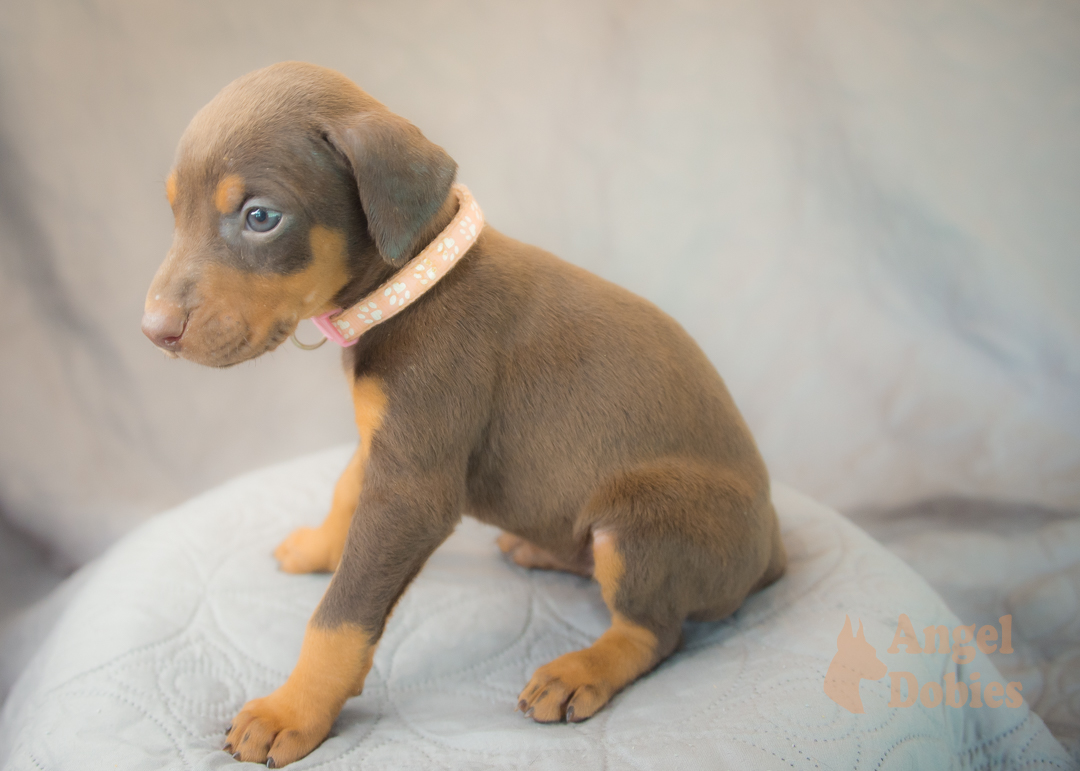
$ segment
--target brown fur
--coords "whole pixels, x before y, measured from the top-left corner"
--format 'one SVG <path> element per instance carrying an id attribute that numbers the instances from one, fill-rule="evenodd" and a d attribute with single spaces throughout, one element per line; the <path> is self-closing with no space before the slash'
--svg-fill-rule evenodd
<path id="1" fill-rule="evenodd" d="M 507 531 L 499 545 L 519 564 L 594 572 L 613 617 L 612 627 L 594 645 L 540 668 L 522 695 L 522 707 L 536 720 L 583 720 L 676 648 L 684 619 L 721 619 L 783 572 L 785 560 L 766 470 L 748 429 L 713 366 L 680 326 L 654 306 L 608 282 L 488 227 L 451 272 L 406 311 L 367 332 L 344 356 L 354 389 L 361 445 L 336 489 L 334 504 L 319 536 L 292 536 L 277 551 L 285 570 L 337 569 L 309 627 L 297 673 L 339 666 L 356 692 L 356 661 L 367 661 L 399 596 L 465 512 Z M 204 363 L 225 367 L 271 349 L 304 317 L 335 305 L 348 306 L 380 284 L 447 224 L 457 208 L 450 189 L 456 166 L 445 153 L 338 73 L 288 62 L 250 74 L 229 86 L 196 116 L 181 142 L 174 174 L 176 241 L 148 295 L 146 333 L 165 349 Z M 266 709 L 248 704 L 243 711 L 252 740 L 229 736 L 242 759 L 286 763 L 309 751 L 343 702 L 343 692 L 331 691 L 323 702 L 290 679 Z M 218 182 L 231 173 L 243 179 L 244 192 L 285 212 L 281 232 L 260 239 L 236 228 L 245 202 L 223 215 L 215 204 Z M 294 730 L 306 738 L 279 752 L 268 743 Z M 345 642 L 307 646 L 341 631 Z M 300 684 L 319 679 L 294 673 Z"/>

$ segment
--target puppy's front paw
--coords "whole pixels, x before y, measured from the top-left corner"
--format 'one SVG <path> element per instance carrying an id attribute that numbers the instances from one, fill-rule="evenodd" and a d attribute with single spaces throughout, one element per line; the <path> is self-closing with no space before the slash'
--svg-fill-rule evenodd
<path id="1" fill-rule="evenodd" d="M 333 720 L 313 715 L 294 704 L 279 689 L 269 696 L 249 701 L 235 718 L 228 732 L 224 749 L 242 762 L 266 763 L 268 768 L 279 768 L 305 756 L 318 746 L 329 733 Z"/>
<path id="2" fill-rule="evenodd" d="M 296 574 L 319 572 L 334 572 L 340 559 L 340 553 L 335 553 L 331 540 L 321 528 L 301 527 L 291 534 L 274 550 L 274 557 L 278 560 L 283 571 Z"/>

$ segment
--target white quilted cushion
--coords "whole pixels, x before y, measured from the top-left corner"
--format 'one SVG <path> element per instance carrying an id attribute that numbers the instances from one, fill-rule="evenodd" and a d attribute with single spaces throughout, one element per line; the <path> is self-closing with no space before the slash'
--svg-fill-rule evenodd
<path id="1" fill-rule="evenodd" d="M 1071 761 L 1029 709 L 888 708 L 889 677 L 860 686 L 866 714 L 853 715 L 827 698 L 822 685 L 846 614 L 864 623 L 866 637 L 890 669 L 912 671 L 923 684 L 957 668 L 946 655 L 887 654 L 899 613 L 907 613 L 918 627 L 959 622 L 914 572 L 838 514 L 779 484 L 773 491 L 791 560 L 785 579 L 754 597 L 728 622 L 688 626 L 684 648 L 650 675 L 628 688 L 597 716 L 581 725 L 538 726 L 514 711 L 515 698 L 535 667 L 563 653 L 591 643 L 609 620 L 596 584 L 572 576 L 520 569 L 505 562 L 492 542 L 495 532 L 468 519 L 428 563 L 390 619 L 363 694 L 348 703 L 329 738 L 294 769 L 840 768 L 1068 768 Z M 221 748 L 225 728 L 241 704 L 280 685 L 296 660 L 306 621 L 327 585 L 327 576 L 290 576 L 279 572 L 269 552 L 294 526 L 319 522 L 350 448 L 339 448 L 243 477 L 158 517 L 122 541 L 96 563 L 5 704 L 0 729 L 0 756 L 7 769 L 211 769 L 235 764 Z M 971 666 L 987 681 L 1001 678 L 982 654 Z"/>

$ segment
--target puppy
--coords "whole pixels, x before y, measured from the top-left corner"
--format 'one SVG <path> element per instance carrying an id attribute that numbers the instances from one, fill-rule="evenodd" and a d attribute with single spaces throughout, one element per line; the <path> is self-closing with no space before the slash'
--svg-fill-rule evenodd
<path id="1" fill-rule="evenodd" d="M 227 87 L 195 116 L 182 139 L 165 189 L 175 217 L 175 239 L 147 294 L 144 333 L 167 353 L 220 368 L 256 357 L 285 341 L 301 319 L 315 317 L 328 335 L 343 344 L 360 444 L 335 488 L 331 510 L 322 526 L 294 531 L 274 553 L 287 572 L 333 571 L 328 589 L 308 624 L 298 663 L 286 682 L 269 696 L 248 702 L 232 722 L 224 748 L 239 759 L 280 767 L 308 754 L 326 737 L 345 700 L 360 693 L 389 612 L 429 556 L 452 532 L 464 512 L 504 530 L 498 545 L 520 566 L 567 570 L 597 579 L 612 625 L 591 647 L 561 656 L 537 670 L 520 695 L 518 708 L 537 722 L 583 721 L 678 647 L 683 620 L 721 620 L 782 574 L 786 560 L 763 461 L 723 382 L 704 354 L 679 325 L 651 304 L 572 265 L 484 226 L 479 205 L 455 182 L 456 164 L 441 148 L 336 72 L 306 64 L 285 62 L 244 76 Z"/>

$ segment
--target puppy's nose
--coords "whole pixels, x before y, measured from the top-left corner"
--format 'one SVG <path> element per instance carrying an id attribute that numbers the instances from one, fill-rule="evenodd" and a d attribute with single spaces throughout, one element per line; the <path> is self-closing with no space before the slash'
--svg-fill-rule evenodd
<path id="1" fill-rule="evenodd" d="M 156 346 L 170 353 L 178 353 L 181 348 L 181 341 L 186 327 L 187 315 L 180 310 L 147 310 L 142 319 L 142 331 Z"/>

